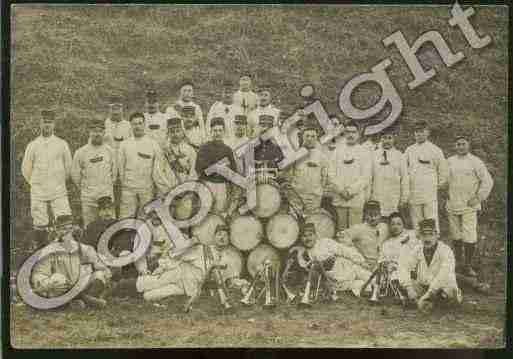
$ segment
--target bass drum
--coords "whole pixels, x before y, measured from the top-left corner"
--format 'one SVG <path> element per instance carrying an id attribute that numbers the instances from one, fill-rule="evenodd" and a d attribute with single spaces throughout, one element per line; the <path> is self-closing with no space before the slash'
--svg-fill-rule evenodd
<path id="1" fill-rule="evenodd" d="M 273 185 L 269 183 L 263 184 L 256 184 L 256 205 L 252 212 L 258 217 L 261 218 L 268 218 L 272 216 L 277 213 L 281 206 L 282 201 L 280 191 L 278 187 Z"/>
<path id="2" fill-rule="evenodd" d="M 331 216 L 327 211 L 320 211 L 310 215 L 305 218 L 305 223 L 313 223 L 315 227 L 316 232 L 319 238 L 329 238 L 333 239 L 335 235 L 336 231 L 335 222 Z"/>
<path id="3" fill-rule="evenodd" d="M 243 256 L 239 250 L 232 246 L 228 246 L 221 252 L 220 265 L 226 264 L 227 268 L 220 271 L 223 277 L 224 281 L 231 278 L 239 278 L 242 271 L 243 261 Z"/>
<path id="4" fill-rule="evenodd" d="M 280 256 L 277 250 L 271 246 L 267 244 L 260 244 L 250 253 L 247 259 L 247 269 L 249 274 L 253 277 L 263 268 L 263 264 L 265 260 L 269 259 L 275 269 L 279 267 L 280 261 Z"/>
<path id="5" fill-rule="evenodd" d="M 245 216 L 239 216 L 234 218 L 230 224 L 230 235 L 231 243 L 238 249 L 242 251 L 248 251 L 254 248 L 262 241 L 263 233 L 263 227 L 260 221 L 253 216 L 247 215 Z"/>
<path id="6" fill-rule="evenodd" d="M 192 235 L 197 237 L 200 243 L 207 245 L 214 244 L 214 238 L 215 230 L 218 225 L 224 225 L 226 224 L 223 218 L 215 214 L 209 214 L 204 218 L 202 222 L 192 227 Z"/>
<path id="7" fill-rule="evenodd" d="M 275 247 L 280 249 L 284 249 L 288 248 L 294 244 L 298 239 L 300 230 L 299 225 L 297 221 L 292 215 L 285 213 L 280 213 L 272 217 L 267 224 L 266 229 L 267 238 L 271 244 Z"/>

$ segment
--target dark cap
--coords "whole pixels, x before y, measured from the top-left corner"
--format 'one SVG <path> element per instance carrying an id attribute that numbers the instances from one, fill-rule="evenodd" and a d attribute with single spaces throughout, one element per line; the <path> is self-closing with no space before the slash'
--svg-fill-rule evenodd
<path id="1" fill-rule="evenodd" d="M 457 133 L 454 140 L 457 141 L 461 139 L 463 139 L 469 142 L 470 142 L 470 134 L 464 131 L 461 131 Z"/>
<path id="2" fill-rule="evenodd" d="M 104 197 L 100 197 L 97 201 L 98 208 L 99 210 L 109 208 L 113 206 L 113 202 L 111 197 L 109 196 L 102 196 Z"/>
<path id="3" fill-rule="evenodd" d="M 55 221 L 55 226 L 57 227 L 70 224 L 73 224 L 73 219 L 71 215 L 61 215 L 57 217 Z"/>
<path id="4" fill-rule="evenodd" d="M 385 128 L 381 131 L 380 135 L 397 135 L 398 131 L 398 126 L 397 126 L 393 124 Z"/>
<path id="5" fill-rule="evenodd" d="M 304 130 L 313 130 L 320 131 L 321 129 L 320 125 L 315 116 L 313 113 L 309 113 L 304 121 Z"/>
<path id="6" fill-rule="evenodd" d="M 211 121 L 210 127 L 213 127 L 219 125 L 225 126 L 225 122 L 223 118 L 221 117 L 214 117 Z"/>
<path id="7" fill-rule="evenodd" d="M 229 226 L 228 226 L 225 224 L 219 224 L 216 226 L 215 233 L 216 233 L 220 231 L 224 231 L 229 232 Z"/>
<path id="8" fill-rule="evenodd" d="M 274 117 L 270 115 L 260 115 L 258 121 L 259 124 L 268 125 L 272 126 L 274 123 Z"/>
<path id="9" fill-rule="evenodd" d="M 419 225 L 418 223 L 420 233 L 427 234 L 432 234 L 436 232 L 436 223 L 434 219 L 428 218 L 430 219 L 425 219 L 419 222 Z"/>
<path id="10" fill-rule="evenodd" d="M 41 116 L 44 121 L 55 121 L 55 112 L 50 110 L 42 110 L 41 112 Z"/>
<path id="11" fill-rule="evenodd" d="M 303 233 L 307 232 L 308 231 L 316 232 L 315 224 L 310 222 L 308 222 L 304 224 L 303 229 Z"/>
<path id="12" fill-rule="evenodd" d="M 152 104 L 157 103 L 157 94 L 156 90 L 152 89 L 151 89 L 146 92 L 147 101 L 148 103 Z"/>
<path id="13" fill-rule="evenodd" d="M 356 127 L 356 128 L 359 132 L 360 128 L 360 124 L 357 121 L 352 120 L 348 121 L 348 122 L 344 124 L 345 129 L 347 129 L 349 127 Z"/>
<path id="14" fill-rule="evenodd" d="M 178 117 L 175 116 L 167 119 L 167 126 L 168 128 L 177 127 L 181 127 L 182 125 L 182 120 Z"/>
<path id="15" fill-rule="evenodd" d="M 105 123 L 102 119 L 98 118 L 94 118 L 89 121 L 88 126 L 89 129 L 96 129 L 94 128 L 103 129 L 101 130 L 105 129 Z"/>
<path id="16" fill-rule="evenodd" d="M 223 80 L 222 87 L 225 88 L 232 88 L 234 85 L 232 81 L 226 80 L 224 82 Z"/>
<path id="17" fill-rule="evenodd" d="M 267 85 L 260 85 L 258 89 L 258 93 L 265 92 L 263 91 L 271 92 L 271 86 Z"/>
<path id="18" fill-rule="evenodd" d="M 194 86 L 194 85 L 191 79 L 185 79 L 180 83 L 180 87 L 178 88 L 182 89 L 185 86 Z"/>
<path id="19" fill-rule="evenodd" d="M 188 106 L 184 106 L 181 108 L 181 112 L 184 117 L 191 117 L 195 116 L 195 108 L 194 106 L 190 106 L 186 105 Z"/>
<path id="20" fill-rule="evenodd" d="M 370 200 L 366 202 L 364 206 L 364 211 L 366 212 L 371 210 L 380 211 L 380 209 L 381 211 L 380 202 L 374 200 Z"/>
<path id="21" fill-rule="evenodd" d="M 414 130 L 423 130 L 427 128 L 428 128 L 428 123 L 424 120 L 418 120 L 415 124 L 414 126 Z"/>
<path id="22" fill-rule="evenodd" d="M 131 122 L 133 119 L 138 118 L 143 118 L 141 119 L 145 120 L 144 114 L 140 112 L 135 112 L 131 114 L 129 118 L 129 122 Z"/>
<path id="23" fill-rule="evenodd" d="M 236 124 L 247 124 L 247 116 L 243 115 L 235 115 L 234 122 Z"/>

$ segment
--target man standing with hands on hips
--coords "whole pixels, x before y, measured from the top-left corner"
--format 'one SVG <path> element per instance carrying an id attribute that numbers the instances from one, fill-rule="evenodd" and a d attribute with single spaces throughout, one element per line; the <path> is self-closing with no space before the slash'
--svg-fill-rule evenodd
<path id="1" fill-rule="evenodd" d="M 477 276 L 471 265 L 472 259 L 477 241 L 477 213 L 481 208 L 481 203 L 487 199 L 493 186 L 493 180 L 485 165 L 482 160 L 469 152 L 470 144 L 469 137 L 461 132 L 455 139 L 455 144 L 456 154 L 448 159 L 449 173 L 448 185 L 449 189 L 449 198 L 446 205 L 449 217 L 450 230 L 453 241 L 453 246 L 456 259 L 457 270 L 463 269 L 463 274 L 473 277 Z M 461 266 L 463 257 L 463 248 L 465 257 L 464 266 Z"/>

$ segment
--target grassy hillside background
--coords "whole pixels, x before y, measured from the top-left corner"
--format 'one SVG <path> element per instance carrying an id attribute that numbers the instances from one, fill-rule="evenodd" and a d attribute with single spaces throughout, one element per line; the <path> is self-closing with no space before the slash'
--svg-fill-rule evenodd
<path id="1" fill-rule="evenodd" d="M 273 86 L 276 106 L 289 111 L 301 103 L 297 92 L 303 84 L 310 83 L 331 111 L 342 117 L 337 109 L 337 96 L 344 84 L 356 74 L 369 71 L 371 67 L 388 56 L 394 61 L 388 72 L 404 102 L 399 148 L 404 149 L 412 142 L 411 130 L 414 120 L 423 119 L 434 125 L 433 142 L 439 145 L 447 156 L 453 154 L 451 138 L 456 127 L 473 131 L 473 151 L 485 161 L 495 180 L 495 186 L 487 205 L 486 220 L 503 225 L 505 216 L 507 152 L 506 130 L 507 118 L 507 7 L 478 7 L 472 21 L 479 33 L 491 35 L 493 43 L 482 50 L 471 50 L 460 31 L 449 27 L 449 7 L 249 6 L 205 6 L 201 7 L 171 6 L 17 6 L 12 10 L 11 122 L 14 205 L 16 232 L 29 225 L 29 187 L 21 177 L 20 166 L 25 147 L 38 133 L 38 114 L 42 108 L 58 109 L 57 134 L 67 140 L 73 152 L 87 141 L 86 122 L 91 114 L 106 115 L 109 95 L 116 94 L 123 96 L 129 112 L 142 109 L 145 90 L 150 83 L 155 86 L 164 104 L 176 100 L 178 82 L 186 77 L 196 82 L 196 98 L 205 113 L 217 97 L 220 83 L 227 78 L 237 82 L 239 71 L 251 71 L 256 85 L 264 83 Z M 465 59 L 452 68 L 446 68 L 432 47 L 427 46 L 421 50 L 422 64 L 435 67 L 438 75 L 418 89 L 410 91 L 406 85 L 412 78 L 397 49 L 383 47 L 381 40 L 396 30 L 401 30 L 410 43 L 427 30 L 439 30 L 454 51 L 464 51 Z M 379 99 L 379 92 L 373 87 L 364 87 L 354 100 L 363 107 Z M 73 210 L 78 209 L 76 191 L 72 189 Z"/>

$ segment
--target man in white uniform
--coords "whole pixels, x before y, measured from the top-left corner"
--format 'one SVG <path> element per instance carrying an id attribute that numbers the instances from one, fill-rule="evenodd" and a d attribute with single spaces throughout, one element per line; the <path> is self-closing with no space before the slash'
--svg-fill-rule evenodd
<path id="1" fill-rule="evenodd" d="M 308 155 L 293 164 L 287 171 L 286 177 L 290 183 L 292 188 L 301 200 L 303 216 L 315 213 L 321 211 L 321 200 L 328 183 L 328 164 L 324 154 L 321 150 L 318 140 L 320 129 L 316 121 L 306 121 L 305 127 L 301 135 L 303 139 L 302 146 L 308 150 Z"/>
<path id="2" fill-rule="evenodd" d="M 247 135 L 248 130 L 247 121 L 247 117 L 244 115 L 235 115 L 234 120 L 234 131 L 233 135 L 228 139 L 227 144 L 234 150 L 240 146 L 248 142 L 249 138 Z"/>
<path id="3" fill-rule="evenodd" d="M 417 246 L 413 252 L 403 252 L 399 261 L 399 280 L 401 285 L 406 291 L 409 299 L 416 302 L 419 310 L 429 310 L 434 301 L 448 301 L 460 304 L 462 301 L 462 294 L 459 288 L 456 280 L 455 265 L 455 261 L 453 253 L 449 246 L 438 240 L 438 235 L 436 231 L 436 224 L 434 219 L 424 219 L 419 224 L 419 235 L 423 245 Z M 416 272 L 416 279 L 412 279 L 412 272 Z"/>
<path id="4" fill-rule="evenodd" d="M 418 121 L 415 125 L 414 131 L 416 143 L 408 147 L 405 152 L 409 175 L 410 183 L 410 195 L 409 202 L 411 219 L 415 229 L 418 229 L 418 224 L 422 219 L 431 218 L 435 219 L 437 226 L 437 231 L 439 231 L 438 211 L 438 195 L 437 191 L 446 185 L 448 173 L 447 162 L 441 149 L 428 140 L 430 132 L 426 122 L 424 121 Z"/>
<path id="5" fill-rule="evenodd" d="M 388 217 L 389 227 L 389 236 L 383 243 L 379 254 L 378 263 L 385 262 L 394 262 L 398 265 L 400 256 L 403 251 L 408 251 L 411 253 L 421 242 L 416 238 L 416 234 L 414 230 L 407 230 L 404 226 L 404 221 L 402 217 L 398 212 L 394 212 Z"/>
<path id="6" fill-rule="evenodd" d="M 146 99 L 146 107 L 147 111 L 144 113 L 146 129 L 145 132 L 147 136 L 155 140 L 161 147 L 165 145 L 167 133 L 166 120 L 166 116 L 160 112 L 159 108 L 159 104 L 157 98 L 157 94 L 155 90 L 152 89 L 147 92 Z"/>
<path id="7" fill-rule="evenodd" d="M 247 116 L 251 112 L 256 109 L 258 102 L 258 97 L 251 89 L 251 78 L 249 74 L 245 74 L 240 77 L 239 84 L 239 90 L 233 94 L 233 103 L 239 107 L 243 110 L 243 114 Z"/>
<path id="8" fill-rule="evenodd" d="M 259 135 L 258 129 L 259 119 L 261 115 L 271 116 L 273 119 L 273 126 L 278 126 L 280 110 L 275 107 L 271 102 L 271 90 L 269 86 L 264 86 L 259 89 L 258 95 L 259 103 L 256 109 L 251 112 L 248 116 L 248 121 L 250 132 L 250 137 L 255 137 Z"/>
<path id="9" fill-rule="evenodd" d="M 406 205 L 409 197 L 409 180 L 405 157 L 394 145 L 396 136 L 394 129 L 386 128 L 381 135 L 381 140 L 382 144 L 381 148 L 372 152 L 373 157 L 372 176 L 372 186 L 371 199 L 380 202 L 382 214 L 383 217 L 387 217 L 392 213 L 398 211 L 399 207 Z"/>
<path id="10" fill-rule="evenodd" d="M 156 163 L 161 160 L 162 153 L 158 144 L 152 139 L 145 135 L 145 130 L 144 115 L 141 113 L 135 113 L 130 116 L 130 122 L 133 132 L 133 138 L 123 141 L 120 147 L 118 161 L 119 174 L 122 187 L 121 201 L 120 206 L 120 218 L 123 218 L 135 216 L 142 207 L 154 198 L 156 169 Z"/>
<path id="11" fill-rule="evenodd" d="M 233 102 L 233 83 L 226 81 L 223 84 L 222 97 L 220 101 L 216 101 L 211 107 L 207 115 L 207 119 L 205 127 L 207 134 L 207 138 L 211 141 L 210 124 L 212 119 L 216 117 L 220 117 L 224 119 L 227 128 L 225 135 L 225 141 L 227 141 L 234 136 L 234 124 L 235 116 L 244 114 L 243 110 L 237 105 Z"/>
<path id="12" fill-rule="evenodd" d="M 203 113 L 200 106 L 193 101 L 194 95 L 194 91 L 192 82 L 186 81 L 181 85 L 179 97 L 174 106 L 171 106 L 166 109 L 166 113 L 170 115 L 182 118 L 185 132 L 189 144 L 197 148 L 206 141 L 206 134 Z"/>
<path id="13" fill-rule="evenodd" d="M 88 245 L 82 244 L 75 240 L 72 233 L 74 228 L 71 215 L 64 215 L 57 217 L 56 223 L 57 241 L 62 247 L 65 252 L 53 253 L 47 256 L 35 265 L 32 271 L 31 280 L 34 291 L 41 296 L 49 298 L 60 296 L 69 291 L 79 279 L 85 271 L 81 271 L 81 267 L 85 265 L 92 265 L 93 272 L 90 279 L 88 287 L 73 301 L 80 307 L 84 308 L 86 303 L 91 306 L 96 307 L 105 307 L 107 303 L 102 297 L 109 282 L 111 277 L 111 272 L 99 258 L 94 248 Z"/>
<path id="14" fill-rule="evenodd" d="M 27 145 L 21 167 L 22 175 L 30 186 L 31 214 L 33 221 L 33 225 L 38 237 L 45 237 L 45 232 L 49 224 L 48 206 L 50 205 L 54 219 L 62 215 L 71 215 L 66 184 L 71 174 L 72 158 L 68 143 L 64 140 L 54 135 L 55 115 L 54 111 L 42 111 L 40 120 L 41 134 Z"/>
<path id="15" fill-rule="evenodd" d="M 329 162 L 329 176 L 333 184 L 328 195 L 333 198 L 332 202 L 337 214 L 337 230 L 340 231 L 362 222 L 363 218 L 363 208 L 365 201 L 366 192 L 371 183 L 372 162 L 368 151 L 358 144 L 359 132 L 359 128 L 356 122 L 349 122 L 345 128 L 346 144 L 336 149 Z"/>
<path id="16" fill-rule="evenodd" d="M 132 129 L 128 120 L 123 119 L 123 106 L 118 98 L 114 98 L 111 102 L 110 107 L 110 115 L 105 121 L 105 133 L 106 143 L 116 150 L 118 149 L 122 141 L 132 137 Z"/>
<path id="17" fill-rule="evenodd" d="M 102 197 L 108 196 L 113 199 L 113 185 L 117 177 L 117 164 L 115 151 L 109 146 L 104 143 L 104 136 L 105 132 L 104 121 L 97 119 L 93 119 L 89 125 L 90 131 L 89 140 L 87 144 L 76 151 L 73 160 L 71 175 L 74 183 L 80 189 L 81 197 L 83 225 L 84 229 L 90 223 L 98 219 L 98 200 Z"/>
<path id="18" fill-rule="evenodd" d="M 462 264 L 462 249 L 464 249 L 465 259 L 463 270 L 466 275 L 474 277 L 477 275 L 471 265 L 475 247 L 477 240 L 477 213 L 481 208 L 481 203 L 487 199 L 493 187 L 493 180 L 485 165 L 482 160 L 469 152 L 470 145 L 468 136 L 463 135 L 459 135 L 455 141 L 456 154 L 448 159 L 449 175 L 448 183 L 449 187 L 449 198 L 447 202 L 447 209 L 449 216 L 449 222 L 450 228 L 456 260 L 457 268 Z"/>

